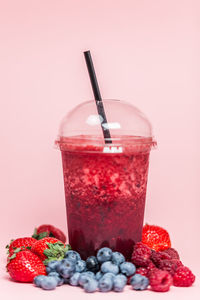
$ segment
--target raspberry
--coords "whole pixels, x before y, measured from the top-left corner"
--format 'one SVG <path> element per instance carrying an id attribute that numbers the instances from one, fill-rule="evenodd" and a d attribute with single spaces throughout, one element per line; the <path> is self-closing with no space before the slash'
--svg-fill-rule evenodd
<path id="1" fill-rule="evenodd" d="M 149 279 L 150 285 L 152 290 L 158 292 L 165 292 L 169 290 L 171 285 L 172 285 L 172 278 L 170 274 L 166 271 L 156 269 L 156 270 L 153 271 L 149 277 Z"/>
<path id="2" fill-rule="evenodd" d="M 140 274 L 140 275 L 148 277 L 148 269 L 143 267 L 139 267 L 138 269 L 137 267 L 136 274 Z"/>
<path id="3" fill-rule="evenodd" d="M 175 286 L 180 287 L 187 287 L 191 286 L 194 282 L 195 280 L 195 276 L 191 271 L 190 269 L 184 266 L 182 266 L 177 269 L 175 274 L 173 278 L 173 282 Z"/>
<path id="4" fill-rule="evenodd" d="M 171 258 L 169 254 L 164 252 L 165 251 L 161 251 L 155 252 L 157 251 L 152 251 L 151 256 L 152 257 L 150 257 L 153 263 L 158 267 L 159 267 L 159 265 L 162 260 L 167 260 L 165 259 L 169 260 Z"/>
<path id="5" fill-rule="evenodd" d="M 142 276 L 146 276 L 148 278 L 150 276 L 151 272 L 155 270 L 156 269 L 157 269 L 155 265 L 150 261 L 149 265 L 145 268 L 143 267 L 141 267 L 137 268 L 136 273 L 142 275 Z"/>
<path id="6" fill-rule="evenodd" d="M 149 265 L 147 266 L 148 274 L 148 278 L 150 276 L 151 272 L 155 270 L 156 269 L 157 269 L 155 265 L 154 266 L 153 262 L 150 261 Z"/>
<path id="7" fill-rule="evenodd" d="M 140 242 L 139 242 L 135 244 L 134 250 L 132 254 L 132 263 L 139 267 L 147 267 L 150 261 L 151 251 L 151 249 L 147 246 Z"/>
<path id="8" fill-rule="evenodd" d="M 159 269 L 167 271 L 168 271 L 173 277 L 176 271 L 179 267 L 183 266 L 183 265 L 181 261 L 176 259 L 171 259 L 173 260 L 161 260 L 159 264 Z"/>
<path id="9" fill-rule="evenodd" d="M 130 285 L 130 280 L 133 275 L 129 276 L 127 276 L 127 285 Z"/>
<path id="10" fill-rule="evenodd" d="M 170 259 L 175 259 L 180 260 L 180 258 L 178 252 L 173 248 L 170 248 L 166 249 L 160 252 L 168 254 L 170 257 Z"/>

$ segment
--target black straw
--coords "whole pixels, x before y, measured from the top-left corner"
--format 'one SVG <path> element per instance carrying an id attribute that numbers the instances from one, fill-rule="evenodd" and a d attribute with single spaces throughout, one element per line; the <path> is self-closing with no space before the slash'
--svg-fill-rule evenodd
<path id="1" fill-rule="evenodd" d="M 85 51 L 84 54 L 87 67 L 91 83 L 93 91 L 96 104 L 98 113 L 101 117 L 101 126 L 105 142 L 106 143 L 112 143 L 111 136 L 110 132 L 108 128 L 104 128 L 103 125 L 108 123 L 107 120 L 104 108 L 103 103 L 100 92 L 93 63 L 90 51 Z"/>

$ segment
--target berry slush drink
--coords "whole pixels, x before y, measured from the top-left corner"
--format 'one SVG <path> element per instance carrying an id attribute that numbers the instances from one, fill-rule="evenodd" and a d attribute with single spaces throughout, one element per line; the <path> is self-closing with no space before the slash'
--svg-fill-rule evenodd
<path id="1" fill-rule="evenodd" d="M 131 137 L 131 142 L 121 146 L 123 153 L 103 153 L 104 147 L 82 144 L 79 141 L 78 145 L 72 142 L 73 139 L 64 138 L 60 140 L 60 147 L 62 155 L 65 192 L 69 238 L 69 242 L 74 250 L 76 250 L 85 258 L 96 253 L 100 247 L 107 246 L 116 251 L 120 251 L 125 255 L 126 259 L 130 259 L 133 247 L 135 243 L 141 240 L 144 212 L 149 160 L 149 154 L 151 146 L 151 142 L 149 138 L 135 138 Z"/>

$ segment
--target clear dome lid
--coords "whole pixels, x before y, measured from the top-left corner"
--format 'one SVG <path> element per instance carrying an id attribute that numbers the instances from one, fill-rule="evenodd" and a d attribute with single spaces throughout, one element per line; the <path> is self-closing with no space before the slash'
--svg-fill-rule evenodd
<path id="1" fill-rule="evenodd" d="M 98 112 L 95 100 L 90 101 L 84 102 L 72 109 L 63 119 L 60 126 L 58 139 L 57 142 L 61 149 L 63 144 L 72 143 L 76 144 L 81 143 L 98 146 L 108 144 L 116 145 L 135 144 L 147 144 L 151 147 L 156 144 L 153 139 L 152 128 L 151 124 L 142 112 L 134 106 L 125 101 L 117 100 L 103 100 L 103 104 L 107 120 L 106 124 L 102 116 L 98 114 Z M 110 131 L 110 138 L 105 136 L 103 132 Z"/>

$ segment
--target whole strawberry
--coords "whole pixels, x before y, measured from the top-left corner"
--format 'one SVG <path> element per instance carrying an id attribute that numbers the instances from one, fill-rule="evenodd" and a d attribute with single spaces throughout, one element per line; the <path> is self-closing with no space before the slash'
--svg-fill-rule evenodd
<path id="1" fill-rule="evenodd" d="M 46 264 L 51 261 L 54 260 L 60 260 L 64 258 L 65 254 L 70 248 L 70 246 L 65 244 L 57 239 L 52 237 L 47 237 L 37 241 L 34 243 L 31 249 L 32 252 L 34 253 Z"/>
<path id="2" fill-rule="evenodd" d="M 152 249 L 156 251 L 158 251 L 170 248 L 171 247 L 171 243 L 169 235 L 167 231 L 161 227 L 153 225 L 150 225 L 146 224 L 143 228 L 142 239 L 142 243 L 148 246 Z"/>
<path id="3" fill-rule="evenodd" d="M 38 240 L 43 238 L 46 237 L 54 237 L 63 242 L 64 243 L 66 243 L 66 237 L 64 233 L 59 229 L 52 225 L 48 224 L 44 224 L 35 229 L 34 234 L 33 233 L 32 237 Z"/>
<path id="4" fill-rule="evenodd" d="M 10 244 L 5 247 L 8 249 L 8 254 L 11 254 L 12 255 L 17 248 L 20 248 L 22 250 L 28 250 L 26 249 L 30 250 L 32 246 L 37 240 L 31 237 L 26 237 L 22 238 L 19 238 L 15 240 L 11 240 Z"/>
<path id="5" fill-rule="evenodd" d="M 46 270 L 45 266 L 38 256 L 28 250 L 21 251 L 21 249 L 17 248 L 12 255 L 13 256 L 9 256 L 7 265 L 7 269 L 12 279 L 16 281 L 23 282 L 33 282 L 34 277 L 38 276 L 39 275 L 46 275 Z"/>

